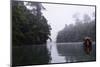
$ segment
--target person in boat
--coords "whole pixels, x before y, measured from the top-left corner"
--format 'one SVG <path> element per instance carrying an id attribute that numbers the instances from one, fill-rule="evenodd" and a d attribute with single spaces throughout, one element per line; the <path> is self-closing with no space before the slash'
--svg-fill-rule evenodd
<path id="1" fill-rule="evenodd" d="M 86 54 L 90 55 L 90 54 L 92 50 L 92 39 L 89 37 L 85 37 L 84 40 L 84 44 L 83 42 L 84 48 L 85 53 L 86 51 Z"/>

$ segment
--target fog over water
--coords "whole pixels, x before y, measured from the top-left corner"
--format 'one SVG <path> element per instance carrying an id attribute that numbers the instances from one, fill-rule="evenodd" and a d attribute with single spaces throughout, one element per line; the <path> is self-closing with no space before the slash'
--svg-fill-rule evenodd
<path id="1" fill-rule="evenodd" d="M 83 20 L 83 16 L 86 14 L 88 14 L 92 19 L 93 15 L 93 12 L 95 12 L 95 7 L 89 6 L 84 6 L 74 5 L 70 5 L 56 4 L 52 4 L 42 3 L 42 5 L 47 9 L 42 11 L 42 12 L 44 16 L 45 16 L 48 21 L 48 22 L 51 26 L 52 30 L 51 31 L 51 37 L 53 41 L 57 41 L 56 40 L 57 33 L 65 27 L 65 24 L 69 25 L 70 24 L 74 24 L 75 22 L 75 17 L 77 17 L 81 20 Z"/>

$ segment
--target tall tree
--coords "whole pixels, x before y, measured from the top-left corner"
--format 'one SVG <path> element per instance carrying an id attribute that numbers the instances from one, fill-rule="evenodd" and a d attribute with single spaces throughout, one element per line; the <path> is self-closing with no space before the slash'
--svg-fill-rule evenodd
<path id="1" fill-rule="evenodd" d="M 46 18 L 43 16 L 41 10 L 44 9 L 41 3 L 33 2 L 26 2 L 20 1 L 22 2 L 16 1 L 12 1 L 12 29 L 13 33 L 12 31 L 13 37 L 13 44 L 16 45 L 35 44 L 42 44 L 47 42 L 45 41 L 49 38 L 50 34 L 51 27 L 50 26 L 47 22 Z M 26 6 L 29 6 L 31 8 L 33 9 L 30 9 Z M 26 5 L 27 4 L 29 5 Z"/>

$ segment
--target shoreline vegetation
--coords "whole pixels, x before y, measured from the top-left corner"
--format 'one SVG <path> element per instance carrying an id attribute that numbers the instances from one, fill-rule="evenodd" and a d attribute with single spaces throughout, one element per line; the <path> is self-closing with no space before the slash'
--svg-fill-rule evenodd
<path id="1" fill-rule="evenodd" d="M 42 11 L 47 9 L 39 2 L 18 1 L 14 0 L 12 2 L 12 66 L 19 66 L 32 65 L 36 65 L 49 64 L 52 59 L 49 51 L 47 47 L 47 40 L 49 39 L 51 43 L 53 43 L 52 39 L 50 37 L 52 28 L 51 27 L 49 23 L 48 25 L 48 20 L 43 15 Z M 96 39 L 95 22 L 96 24 L 95 19 L 96 18 L 88 20 L 91 18 L 87 15 L 85 15 L 84 21 L 83 21 L 78 18 L 76 18 L 75 25 L 72 24 L 68 25 L 66 23 L 65 28 L 58 32 L 58 33 L 55 44 L 53 45 L 57 45 L 59 52 L 66 54 L 66 49 L 68 48 L 71 52 L 69 50 L 69 54 L 72 52 L 74 56 L 74 54 L 73 49 L 71 50 L 69 47 L 73 48 L 75 47 L 71 46 L 71 45 L 78 44 L 76 45 L 82 44 L 83 40 L 84 37 L 88 36 L 92 38 L 92 42 L 95 43 Z M 95 47 L 94 49 L 94 54 L 95 56 Z M 67 57 L 66 59 L 71 59 Z M 80 49 L 80 46 L 78 46 L 79 47 L 78 49 Z M 65 45 L 64 46 L 61 46 L 61 45 Z M 51 44 L 49 43 L 48 43 L 49 45 Z M 66 46 L 66 47 L 65 48 L 63 47 Z M 92 58 L 94 59 L 96 57 Z M 49 46 L 52 47 L 54 46 Z M 62 44 L 60 45 L 58 44 Z M 70 42 L 72 43 L 69 43 Z M 78 43 L 75 43 L 76 42 Z M 77 45 L 76 47 L 77 48 Z"/>
<path id="2" fill-rule="evenodd" d="M 36 2 L 32 2 L 16 1 L 12 1 L 12 66 L 34 65 L 44 64 L 48 64 L 50 59 L 50 54 L 49 56 L 48 51 L 46 47 L 46 40 L 51 38 L 48 36 L 52 35 L 50 34 L 51 26 L 47 23 L 47 19 L 43 16 L 41 10 L 45 10 L 45 9 L 42 5 L 41 3 Z M 31 8 L 28 8 L 29 7 Z"/>
<path id="3" fill-rule="evenodd" d="M 51 33 L 50 35 L 51 26 L 47 23 L 47 19 L 43 16 L 41 10 L 45 10 L 47 9 L 43 7 L 41 3 L 35 2 L 28 2 L 20 1 L 22 2 L 18 1 L 12 1 L 12 38 L 13 42 L 12 40 L 13 44 L 12 42 L 13 45 L 11 46 L 18 45 L 20 46 L 21 44 L 24 45 L 22 44 L 26 45 L 29 44 L 27 45 L 32 44 L 45 44 L 47 39 L 50 39 L 49 35 L 50 37 Z"/>
<path id="4" fill-rule="evenodd" d="M 96 21 L 95 16 L 93 12 L 93 18 L 92 18 L 87 14 L 86 13 L 83 17 L 83 19 L 79 19 L 79 17 L 76 17 L 75 20 L 75 24 L 71 24 L 67 25 L 67 23 L 64 28 L 60 31 L 58 33 L 56 40 L 57 43 L 64 42 L 83 42 L 83 40 L 85 37 L 89 37 L 93 40 L 91 41 L 96 41 L 96 23 L 95 19 Z"/>

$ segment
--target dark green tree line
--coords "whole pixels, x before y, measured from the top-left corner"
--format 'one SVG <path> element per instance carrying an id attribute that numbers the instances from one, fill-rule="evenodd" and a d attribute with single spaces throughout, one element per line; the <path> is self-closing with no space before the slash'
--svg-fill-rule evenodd
<path id="1" fill-rule="evenodd" d="M 12 1 L 12 35 L 13 45 L 22 45 L 37 44 L 43 44 L 47 42 L 45 41 L 49 38 L 50 34 L 51 27 L 50 26 L 47 22 L 46 18 L 43 16 L 41 10 L 45 10 L 45 9 L 42 5 L 41 3 L 35 2 L 27 2 L 19 1 L 21 2 L 17 1 Z M 26 7 L 28 6 L 31 8 Z"/>
<path id="2" fill-rule="evenodd" d="M 96 24 L 95 19 L 96 18 L 92 19 L 86 14 L 85 16 L 84 14 L 83 20 L 81 20 L 78 18 L 76 18 L 75 23 L 76 24 L 72 24 L 68 25 L 66 24 L 64 28 L 63 30 L 62 28 L 61 32 L 60 30 L 57 36 L 57 42 L 82 42 L 84 37 L 88 37 L 87 36 L 92 38 L 93 41 L 95 41 L 96 37 Z"/>

